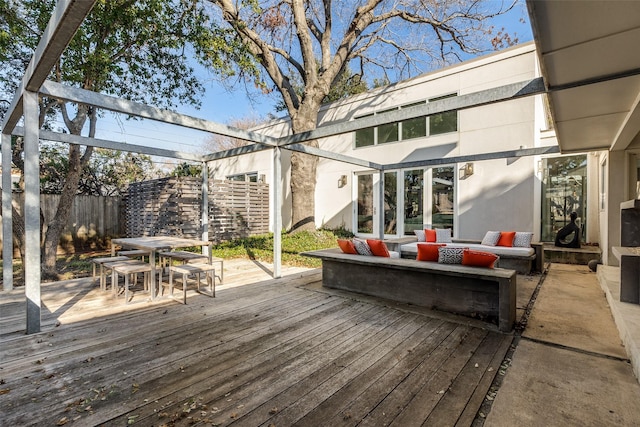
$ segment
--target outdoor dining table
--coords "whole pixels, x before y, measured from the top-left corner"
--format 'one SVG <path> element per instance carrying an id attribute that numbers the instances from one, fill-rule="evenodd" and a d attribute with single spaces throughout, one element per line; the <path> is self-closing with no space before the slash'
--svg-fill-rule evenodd
<path id="1" fill-rule="evenodd" d="M 165 236 L 145 236 L 134 238 L 117 238 L 111 240 L 111 255 L 115 256 L 117 246 L 125 248 L 131 248 L 145 250 L 150 253 L 149 260 L 151 268 L 150 288 L 151 294 L 151 299 L 156 299 L 156 278 L 155 274 L 156 270 L 156 256 L 158 252 L 196 246 L 208 246 L 208 253 L 209 263 L 211 263 L 211 242 L 193 239 Z"/>

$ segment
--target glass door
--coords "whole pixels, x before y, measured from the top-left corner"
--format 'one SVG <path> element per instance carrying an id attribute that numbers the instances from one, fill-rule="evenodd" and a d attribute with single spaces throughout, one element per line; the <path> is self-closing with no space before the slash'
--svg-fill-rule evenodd
<path id="1" fill-rule="evenodd" d="M 357 183 L 356 187 L 355 220 L 355 226 L 356 234 L 361 235 L 373 235 L 377 221 L 375 210 L 374 173 L 356 174 L 356 179 Z"/>
<path id="2" fill-rule="evenodd" d="M 397 172 L 388 172 L 384 174 L 384 206 L 383 218 L 380 218 L 379 206 L 380 196 L 379 192 L 380 184 L 380 174 L 377 172 L 358 173 L 355 178 L 356 184 L 354 199 L 354 228 L 356 235 L 367 237 L 377 237 L 379 234 L 379 228 L 380 221 L 384 221 L 384 234 L 389 237 L 394 237 L 397 235 L 398 223 L 398 191 Z"/>
<path id="3" fill-rule="evenodd" d="M 425 208 L 424 204 L 425 196 L 424 198 L 425 187 L 424 183 L 425 179 L 425 170 L 421 169 L 404 171 L 403 175 L 404 177 L 403 181 L 404 209 L 402 214 L 404 219 L 404 235 L 413 235 L 415 230 L 423 229 Z"/>
<path id="4" fill-rule="evenodd" d="M 453 230 L 454 222 L 454 187 L 454 167 L 439 167 L 431 169 L 431 193 L 432 197 L 431 214 L 431 220 L 432 228 L 449 228 Z"/>
<path id="5" fill-rule="evenodd" d="M 577 215 L 576 223 L 582 230 L 581 240 L 584 241 L 586 232 L 584 225 L 586 221 L 586 201 L 587 181 L 586 177 L 587 155 L 577 155 L 543 159 L 543 166 L 541 240 L 547 242 L 554 242 L 557 232 L 570 222 L 570 214 L 575 211 Z"/>

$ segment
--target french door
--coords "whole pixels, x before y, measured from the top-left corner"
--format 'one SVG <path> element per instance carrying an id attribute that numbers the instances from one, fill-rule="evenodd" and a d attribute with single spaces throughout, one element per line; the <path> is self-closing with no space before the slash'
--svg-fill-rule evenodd
<path id="1" fill-rule="evenodd" d="M 454 222 L 455 178 L 453 165 L 443 167 L 385 172 L 382 184 L 379 172 L 366 172 L 356 174 L 354 193 L 354 220 L 353 229 L 357 235 L 364 237 L 379 236 L 380 221 L 384 221 L 383 228 L 385 237 L 398 237 L 402 235 L 413 235 L 414 231 L 429 226 L 433 228 L 453 228 Z M 384 197 L 383 212 L 380 212 L 380 197 Z M 384 185 L 384 193 L 380 192 L 380 185 Z"/>

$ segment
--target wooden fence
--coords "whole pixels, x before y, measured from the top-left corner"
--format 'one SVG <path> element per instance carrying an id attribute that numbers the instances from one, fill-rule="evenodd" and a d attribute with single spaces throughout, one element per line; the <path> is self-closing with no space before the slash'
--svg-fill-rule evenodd
<path id="1" fill-rule="evenodd" d="M 125 231 L 120 226 L 120 211 L 121 197 L 115 197 L 77 195 L 73 201 L 69 220 L 61 237 L 60 250 L 64 252 L 72 252 L 76 250 L 87 249 L 94 246 L 106 237 L 119 236 Z M 56 213 L 60 197 L 59 195 L 41 194 L 40 199 L 41 207 L 44 217 L 44 224 L 49 223 Z M 24 193 L 13 193 L 14 204 L 20 213 L 24 204 Z M 2 237 L 0 233 L 0 243 Z"/>
<path id="2" fill-rule="evenodd" d="M 201 195 L 202 184 L 200 178 L 186 177 L 170 177 L 131 184 L 128 193 L 123 199 L 124 209 L 125 234 L 129 236 L 164 235 L 172 235 L 191 238 L 201 238 Z M 269 184 L 235 181 L 209 180 L 209 239 L 215 242 L 265 233 L 269 232 Z"/>

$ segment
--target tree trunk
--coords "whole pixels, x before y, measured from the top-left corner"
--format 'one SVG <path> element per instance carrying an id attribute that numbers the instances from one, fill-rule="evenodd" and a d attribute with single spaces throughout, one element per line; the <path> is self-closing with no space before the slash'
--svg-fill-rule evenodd
<path id="1" fill-rule="evenodd" d="M 80 156 L 80 146 L 72 144 L 69 147 L 69 169 L 62 192 L 61 191 L 60 200 L 54 217 L 48 225 L 43 247 L 43 254 L 42 271 L 43 279 L 48 279 L 57 280 L 59 277 L 56 268 L 57 250 L 61 235 L 69 219 L 73 201 L 76 195 L 83 167 L 89 156 Z M 86 150 L 90 150 L 89 146 Z"/>
<path id="2" fill-rule="evenodd" d="M 293 152 L 291 156 L 291 176 L 290 183 L 292 203 L 292 232 L 316 229 L 315 220 L 315 194 L 317 167 L 319 160 L 317 156 L 310 155 L 298 152 Z M 318 108 L 308 108 L 297 113 L 292 119 L 292 128 L 295 133 L 305 132 L 316 128 Z M 306 143 L 306 145 L 318 148 L 318 142 L 314 140 Z"/>

